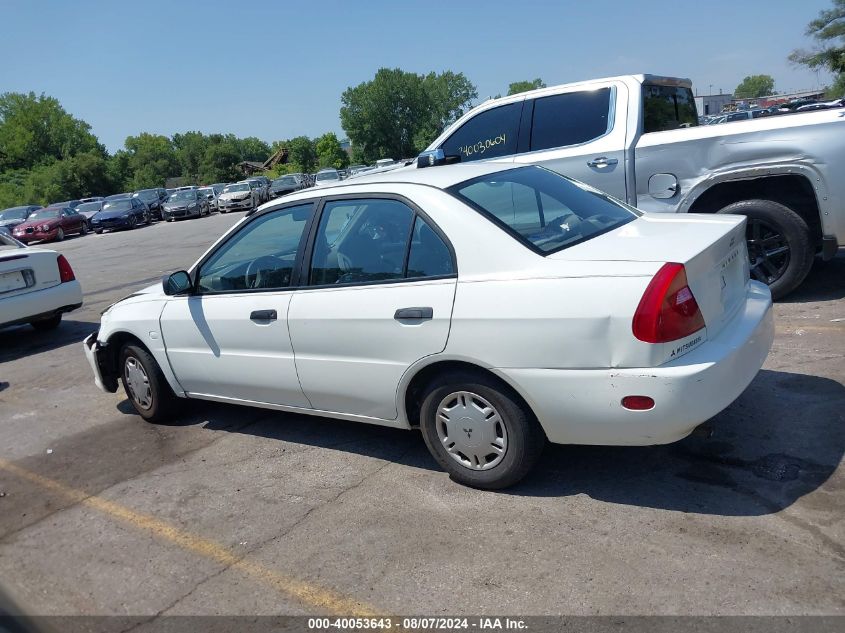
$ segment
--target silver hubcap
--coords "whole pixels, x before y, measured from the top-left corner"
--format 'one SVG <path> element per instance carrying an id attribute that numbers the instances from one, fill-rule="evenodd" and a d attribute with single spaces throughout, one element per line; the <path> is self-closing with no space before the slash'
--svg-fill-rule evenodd
<path id="1" fill-rule="evenodd" d="M 507 431 L 499 413 L 487 400 L 476 394 L 464 391 L 448 394 L 440 403 L 437 410 L 437 430 L 439 439 L 449 455 L 459 464 L 472 470 L 487 470 L 499 464 L 505 456 L 508 444 Z"/>
<path id="2" fill-rule="evenodd" d="M 124 374 L 128 390 L 133 401 L 140 407 L 146 410 L 150 408 L 152 403 L 152 395 L 148 376 L 141 363 L 135 357 L 128 357 L 125 362 Z"/>

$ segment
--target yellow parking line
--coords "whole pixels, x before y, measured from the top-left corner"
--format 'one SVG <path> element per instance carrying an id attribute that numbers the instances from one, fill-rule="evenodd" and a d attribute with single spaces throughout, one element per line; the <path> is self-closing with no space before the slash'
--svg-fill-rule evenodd
<path id="1" fill-rule="evenodd" d="M 341 595 L 333 591 L 280 573 L 256 563 L 244 559 L 224 546 L 205 538 L 187 532 L 155 517 L 137 512 L 119 504 L 94 496 L 23 468 L 0 458 L 0 469 L 17 476 L 51 492 L 55 493 L 76 504 L 81 504 L 154 535 L 158 538 L 175 544 L 181 548 L 226 566 L 236 569 L 286 595 L 297 599 L 310 606 L 339 615 L 373 616 L 378 614 L 374 608 L 361 602 Z"/>

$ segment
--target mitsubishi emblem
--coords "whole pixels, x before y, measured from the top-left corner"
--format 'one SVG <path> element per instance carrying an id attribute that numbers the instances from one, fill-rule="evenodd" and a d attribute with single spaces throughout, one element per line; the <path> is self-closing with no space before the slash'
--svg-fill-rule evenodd
<path id="1" fill-rule="evenodd" d="M 467 435 L 468 439 L 471 439 L 472 428 L 463 428 L 463 430 Z"/>

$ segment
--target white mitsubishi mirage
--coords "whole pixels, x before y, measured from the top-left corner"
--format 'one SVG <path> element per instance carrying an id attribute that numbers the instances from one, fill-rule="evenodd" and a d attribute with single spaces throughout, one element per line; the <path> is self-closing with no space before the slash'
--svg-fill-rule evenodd
<path id="1" fill-rule="evenodd" d="M 768 355 L 774 332 L 770 291 L 749 277 L 744 217 L 725 215 L 655 215 L 642 213 L 591 188 L 540 167 L 484 163 L 425 167 L 421 165 L 363 177 L 317 190 L 304 190 L 264 205 L 221 237 L 194 265 L 116 303 L 104 312 L 99 330 L 83 346 L 100 388 L 114 393 L 120 381 L 140 416 L 154 422 L 173 416 L 182 398 L 226 402 L 403 428 L 419 428 L 431 453 L 456 481 L 479 488 L 501 488 L 518 482 L 536 463 L 546 441 L 565 444 L 650 445 L 676 441 L 729 405 L 752 381 Z"/>

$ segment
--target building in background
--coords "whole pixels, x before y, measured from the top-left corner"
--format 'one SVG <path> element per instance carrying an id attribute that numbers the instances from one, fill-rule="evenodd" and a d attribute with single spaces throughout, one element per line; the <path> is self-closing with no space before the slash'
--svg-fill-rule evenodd
<path id="1" fill-rule="evenodd" d="M 705 116 L 719 114 L 726 106 L 732 102 L 733 98 L 733 94 L 720 94 L 710 95 L 700 95 L 695 97 L 696 108 L 699 116 Z"/>

